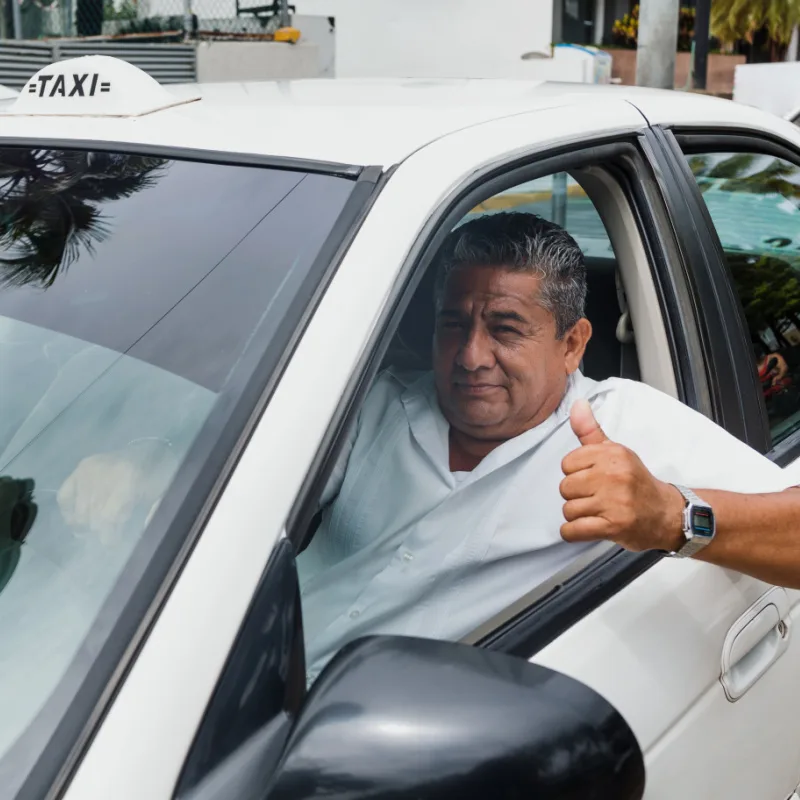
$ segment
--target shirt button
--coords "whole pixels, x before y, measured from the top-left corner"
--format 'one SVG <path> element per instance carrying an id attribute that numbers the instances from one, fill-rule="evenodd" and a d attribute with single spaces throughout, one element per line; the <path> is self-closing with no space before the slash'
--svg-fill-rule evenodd
<path id="1" fill-rule="evenodd" d="M 351 619 L 357 619 L 360 615 L 360 611 L 356 610 L 352 610 L 349 615 Z"/>
<path id="2" fill-rule="evenodd" d="M 318 676 L 318 672 L 307 672 L 306 679 L 307 677 L 307 683 L 310 684 L 314 682 Z"/>
<path id="3" fill-rule="evenodd" d="M 408 562 L 412 561 L 414 557 L 412 553 L 406 551 L 403 555 L 403 560 L 407 562 Z"/>

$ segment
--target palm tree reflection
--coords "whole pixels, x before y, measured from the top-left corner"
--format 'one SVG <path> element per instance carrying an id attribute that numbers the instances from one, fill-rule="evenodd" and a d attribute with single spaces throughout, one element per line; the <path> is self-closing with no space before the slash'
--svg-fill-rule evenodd
<path id="1" fill-rule="evenodd" d="M 0 152 L 0 287 L 32 285 L 43 289 L 51 286 L 60 273 L 64 272 L 82 251 L 92 253 L 95 244 L 108 236 L 109 228 L 101 209 L 103 203 L 128 197 L 155 184 L 164 172 L 167 161 L 157 157 L 71 150 L 37 150 L 26 148 L 2 148 Z"/>
<path id="2" fill-rule="evenodd" d="M 788 162 L 775 158 L 770 158 L 750 153 L 727 154 L 720 160 L 713 160 L 706 155 L 690 156 L 689 166 L 698 182 L 701 193 L 713 186 L 724 192 L 742 193 L 761 195 L 776 194 L 800 206 L 800 168 Z"/>

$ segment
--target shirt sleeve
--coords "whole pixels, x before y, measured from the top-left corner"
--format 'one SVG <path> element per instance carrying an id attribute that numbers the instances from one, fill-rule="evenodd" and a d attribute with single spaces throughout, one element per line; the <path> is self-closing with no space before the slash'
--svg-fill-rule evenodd
<path id="1" fill-rule="evenodd" d="M 339 492 L 345 477 L 350 457 L 359 433 L 361 418 L 361 413 L 349 432 L 326 485 L 321 495 L 319 503 L 319 508 L 323 508 L 329 504 L 335 499 Z"/>
<path id="2" fill-rule="evenodd" d="M 592 400 L 598 421 L 609 437 L 636 452 L 650 472 L 661 480 L 698 489 L 714 489 L 748 493 L 757 493 L 781 491 L 795 483 L 798 476 L 790 474 L 704 416 L 675 399 L 645 384 L 623 380 L 614 380 L 614 390 Z"/>
<path id="3" fill-rule="evenodd" d="M 359 447 L 359 436 L 369 437 L 374 435 L 375 425 L 380 426 L 388 409 L 392 407 L 393 402 L 397 402 L 409 379 L 405 376 L 399 376 L 390 368 L 377 375 L 360 409 L 356 423 L 348 434 L 336 463 L 320 498 L 319 508 L 324 508 L 336 499 L 344 481 L 353 451 Z M 361 452 L 367 449 L 368 442 L 365 441 Z"/>

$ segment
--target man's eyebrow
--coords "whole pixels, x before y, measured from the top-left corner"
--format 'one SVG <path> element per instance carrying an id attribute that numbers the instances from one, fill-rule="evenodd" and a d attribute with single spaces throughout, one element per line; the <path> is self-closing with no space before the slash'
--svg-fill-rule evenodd
<path id="1" fill-rule="evenodd" d="M 491 311 L 487 314 L 492 320 L 509 321 L 514 321 L 525 325 L 529 324 L 529 321 L 519 313 L 512 311 Z"/>
<path id="2" fill-rule="evenodd" d="M 517 312 L 509 310 L 505 311 L 498 310 L 487 312 L 486 316 L 493 321 L 501 321 L 516 322 L 523 325 L 530 325 L 532 322 Z M 465 315 L 462 310 L 454 308 L 443 308 L 438 311 L 438 317 L 452 319 L 460 319 Z"/>

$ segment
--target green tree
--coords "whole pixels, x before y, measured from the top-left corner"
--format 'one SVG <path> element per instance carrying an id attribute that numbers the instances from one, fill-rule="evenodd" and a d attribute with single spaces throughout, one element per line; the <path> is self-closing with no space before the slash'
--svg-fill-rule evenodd
<path id="1" fill-rule="evenodd" d="M 0 149 L 0 287 L 30 285 L 46 288 L 73 262 L 82 249 L 91 253 L 96 242 L 102 241 L 108 234 L 108 221 L 100 210 L 101 204 L 128 197 L 154 184 L 164 169 L 165 161 L 155 157 L 63 150 L 35 150 L 23 148 Z"/>
<path id="2" fill-rule="evenodd" d="M 788 261 L 768 254 L 743 253 L 727 251 L 726 255 L 751 332 L 755 333 L 770 328 L 779 342 L 785 344 L 781 330 L 791 321 L 800 331 L 800 283 L 797 272 Z M 719 191 L 742 194 L 772 195 L 775 199 L 782 198 L 800 207 L 800 168 L 784 160 L 748 153 L 735 153 L 715 159 L 706 154 L 689 156 L 689 166 L 703 193 L 713 187 Z"/>
<path id="3" fill-rule="evenodd" d="M 103 7 L 103 19 L 107 21 L 119 20 L 124 21 L 137 20 L 137 6 L 135 0 L 123 0 L 118 8 L 114 0 L 104 0 Z"/>
<path id="4" fill-rule="evenodd" d="M 629 13 L 614 22 L 611 33 L 611 40 L 613 45 L 623 48 L 634 49 L 638 46 L 639 4 L 635 4 Z M 695 18 L 695 8 L 681 7 L 679 13 L 677 51 L 690 51 L 693 38 Z"/>
<path id="5" fill-rule="evenodd" d="M 783 58 L 794 29 L 800 22 L 800 0 L 713 0 L 711 11 L 711 34 L 722 42 L 732 44 L 739 40 L 746 40 L 752 44 L 755 34 L 761 30 L 765 30 L 768 36 L 772 60 L 779 60 Z"/>
<path id="6" fill-rule="evenodd" d="M 727 258 L 750 331 L 754 333 L 767 329 L 771 329 L 777 340 L 785 345 L 781 330 L 786 322 L 793 322 L 800 331 L 800 282 L 796 271 L 784 260 L 766 255 L 756 258 L 749 254 L 728 253 Z"/>

